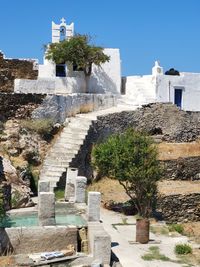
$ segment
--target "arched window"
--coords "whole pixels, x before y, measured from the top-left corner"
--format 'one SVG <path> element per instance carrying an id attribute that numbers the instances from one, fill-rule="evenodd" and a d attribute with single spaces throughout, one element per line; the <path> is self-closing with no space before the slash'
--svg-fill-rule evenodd
<path id="1" fill-rule="evenodd" d="M 60 29 L 60 41 L 64 41 L 66 38 L 66 28 L 63 26 L 61 26 Z"/>

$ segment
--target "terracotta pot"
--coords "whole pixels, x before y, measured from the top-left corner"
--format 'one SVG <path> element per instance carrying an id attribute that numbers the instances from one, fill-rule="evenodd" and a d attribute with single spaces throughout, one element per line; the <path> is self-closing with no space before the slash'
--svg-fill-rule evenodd
<path id="1" fill-rule="evenodd" d="M 136 242 L 138 242 L 142 244 L 145 244 L 149 242 L 149 227 L 150 223 L 148 219 L 137 219 L 136 222 Z"/>

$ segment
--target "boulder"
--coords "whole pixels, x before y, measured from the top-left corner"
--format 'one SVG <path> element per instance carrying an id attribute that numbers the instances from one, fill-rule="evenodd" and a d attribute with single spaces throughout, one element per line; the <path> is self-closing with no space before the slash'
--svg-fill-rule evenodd
<path id="1" fill-rule="evenodd" d="M 24 181 L 18 176 L 17 171 L 8 159 L 4 158 L 1 157 L 0 167 L 0 171 L 3 181 L 0 183 L 10 185 L 11 189 L 11 195 L 7 194 L 5 195 L 4 193 L 5 203 L 9 203 L 11 198 L 11 208 L 21 208 L 33 206 L 34 204 L 31 199 L 31 193 L 32 193 L 30 189 Z"/>

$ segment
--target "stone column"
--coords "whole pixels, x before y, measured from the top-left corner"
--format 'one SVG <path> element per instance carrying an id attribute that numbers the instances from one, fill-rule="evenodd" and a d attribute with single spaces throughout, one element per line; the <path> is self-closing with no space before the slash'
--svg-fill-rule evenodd
<path id="1" fill-rule="evenodd" d="M 78 169 L 74 168 L 68 168 L 67 171 L 66 178 L 65 195 L 65 201 L 69 201 L 73 199 L 74 199 L 75 195 L 75 181 L 78 174 Z"/>
<path id="2" fill-rule="evenodd" d="M 38 193 L 43 192 L 49 192 L 50 190 L 50 181 L 46 181 L 40 180 L 38 183 Z"/>
<path id="3" fill-rule="evenodd" d="M 39 225 L 42 226 L 56 225 L 55 218 L 55 194 L 52 192 L 40 192 L 38 195 L 38 215 Z"/>
<path id="4" fill-rule="evenodd" d="M 100 214 L 101 198 L 101 193 L 99 192 L 89 192 L 88 195 L 88 221 L 100 221 Z"/>
<path id="5" fill-rule="evenodd" d="M 78 203 L 85 203 L 85 194 L 87 182 L 87 178 L 83 176 L 79 176 L 76 178 L 75 185 L 75 202 Z"/>

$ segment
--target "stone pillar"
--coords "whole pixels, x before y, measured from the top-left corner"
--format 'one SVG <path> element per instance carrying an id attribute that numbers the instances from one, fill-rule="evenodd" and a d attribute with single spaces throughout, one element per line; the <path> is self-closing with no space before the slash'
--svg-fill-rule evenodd
<path id="1" fill-rule="evenodd" d="M 78 169 L 74 168 L 68 168 L 67 171 L 66 178 L 65 195 L 65 201 L 69 201 L 73 199 L 74 199 L 75 195 L 75 181 L 78 174 Z"/>
<path id="2" fill-rule="evenodd" d="M 89 192 L 88 195 L 88 221 L 100 221 L 100 214 L 101 198 L 101 193 L 99 192 Z"/>
<path id="3" fill-rule="evenodd" d="M 38 216 L 39 224 L 40 226 L 44 226 L 55 225 L 55 194 L 52 192 L 40 192 L 38 195 Z"/>
<path id="4" fill-rule="evenodd" d="M 85 193 L 87 182 L 87 178 L 83 176 L 79 176 L 76 178 L 75 185 L 75 202 L 78 203 L 85 203 Z"/>
<path id="5" fill-rule="evenodd" d="M 46 181 L 40 180 L 38 183 L 38 193 L 43 192 L 50 192 L 50 181 Z"/>

